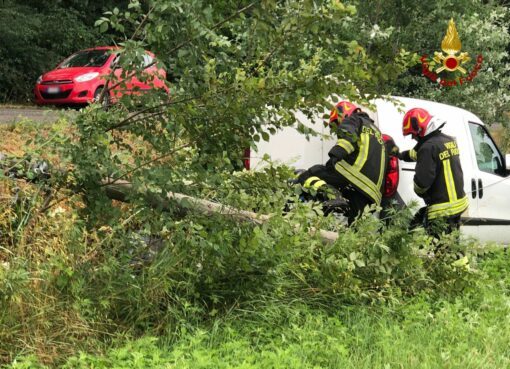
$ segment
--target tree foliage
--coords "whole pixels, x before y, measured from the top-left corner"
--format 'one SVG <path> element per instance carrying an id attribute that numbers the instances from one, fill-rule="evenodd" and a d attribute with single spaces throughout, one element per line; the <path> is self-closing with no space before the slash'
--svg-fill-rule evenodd
<path id="1" fill-rule="evenodd" d="M 372 46 L 381 50 L 387 47 L 390 52 L 392 48 L 401 47 L 421 55 L 431 55 L 435 51 L 441 51 L 441 41 L 445 35 L 449 19 L 454 18 L 462 45 L 462 51 L 467 51 L 472 59 L 467 65 L 468 73 L 475 65 L 477 55 L 482 55 L 484 60 L 481 69 L 471 83 L 453 87 L 443 87 L 422 76 L 422 65 L 418 64 L 399 79 L 384 86 L 384 92 L 411 97 L 428 99 L 461 107 L 471 111 L 482 118 L 488 124 L 501 123 L 507 126 L 509 122 L 507 113 L 510 109 L 510 97 L 506 91 L 510 81 L 508 54 L 510 40 L 509 27 L 510 13 L 507 5 L 497 1 L 464 1 L 442 0 L 419 2 L 404 0 L 381 1 L 372 1 L 370 6 L 364 7 L 362 28 L 367 32 L 361 34 Z"/>
<path id="2" fill-rule="evenodd" d="M 130 177 L 135 183 L 156 191 L 176 190 L 201 191 L 207 186 L 214 188 L 221 186 L 221 180 L 214 175 L 220 171 L 238 165 L 245 148 L 262 139 L 266 139 L 277 127 L 294 124 L 295 118 L 291 111 L 299 109 L 309 114 L 330 108 L 325 98 L 334 92 L 354 101 L 363 101 L 376 94 L 382 81 L 395 78 L 406 70 L 412 58 L 402 49 L 383 59 L 353 39 L 353 30 L 357 12 L 354 6 L 335 1 L 320 2 L 304 1 L 230 1 L 214 2 L 196 0 L 192 1 L 152 1 L 148 9 L 143 9 L 137 1 L 132 1 L 127 9 L 115 11 L 97 25 L 108 24 L 108 28 L 118 29 L 119 25 L 130 24 L 137 32 L 119 44 L 124 47 L 125 61 L 138 59 L 145 48 L 152 49 L 167 66 L 174 82 L 171 86 L 170 99 L 157 93 L 123 99 L 121 104 L 105 113 L 94 106 L 77 120 L 80 140 L 71 145 L 70 155 L 75 166 L 74 174 L 82 185 L 93 184 L 115 172 L 114 178 Z M 133 150 L 131 143 L 134 137 L 142 141 L 146 150 Z M 142 106 L 136 113 L 132 112 L 135 105 Z"/>

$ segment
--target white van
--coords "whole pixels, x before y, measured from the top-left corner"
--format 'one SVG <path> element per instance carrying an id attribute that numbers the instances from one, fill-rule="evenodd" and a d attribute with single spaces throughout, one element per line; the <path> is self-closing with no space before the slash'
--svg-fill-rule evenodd
<path id="1" fill-rule="evenodd" d="M 417 142 L 402 135 L 402 119 L 407 110 L 417 107 L 426 109 L 433 115 L 440 115 L 448 121 L 442 132 L 456 138 L 460 151 L 460 157 L 464 175 L 464 188 L 470 202 L 469 208 L 462 215 L 462 234 L 474 236 L 483 241 L 492 241 L 510 243 L 510 162 L 510 155 L 505 157 L 498 148 L 481 120 L 475 115 L 463 109 L 430 101 L 415 99 L 395 97 L 393 101 L 378 99 L 372 102 L 376 111 L 367 111 L 383 134 L 388 134 L 394 139 L 401 151 L 413 148 Z M 269 141 L 259 143 L 256 150 L 251 150 L 250 165 L 253 169 L 262 164 L 261 159 L 267 153 L 273 161 L 286 163 L 297 168 L 305 169 L 315 164 L 322 164 L 327 161 L 330 148 L 336 143 L 336 139 L 330 136 L 325 138 L 312 137 L 308 140 L 292 127 L 286 127 L 271 136 Z M 395 198 L 402 204 L 407 204 L 413 200 L 423 206 L 423 201 L 413 192 L 414 163 L 400 161 L 398 190 Z M 324 119 L 319 116 L 311 121 L 299 111 L 296 115 L 301 123 L 325 135 L 329 135 L 329 129 L 324 126 Z"/>

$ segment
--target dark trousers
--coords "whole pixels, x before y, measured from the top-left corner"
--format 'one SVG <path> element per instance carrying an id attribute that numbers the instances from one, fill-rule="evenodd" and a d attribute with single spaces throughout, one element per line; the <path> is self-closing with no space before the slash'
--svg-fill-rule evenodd
<path id="1" fill-rule="evenodd" d="M 325 182 L 341 192 L 343 197 L 349 201 L 349 210 L 344 214 L 348 219 L 348 223 L 351 224 L 363 211 L 366 206 L 371 204 L 374 202 L 352 186 L 350 182 L 337 171 L 332 164 L 328 162 L 326 165 L 315 165 L 300 174 L 297 180 L 302 186 L 309 177 L 315 176 L 325 181 Z"/>

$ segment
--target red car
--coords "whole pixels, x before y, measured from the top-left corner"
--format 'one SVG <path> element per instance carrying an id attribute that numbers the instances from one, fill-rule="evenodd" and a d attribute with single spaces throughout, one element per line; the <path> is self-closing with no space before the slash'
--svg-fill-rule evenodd
<path id="1" fill-rule="evenodd" d="M 113 69 L 118 82 L 122 73 L 122 69 L 115 68 L 120 54 L 112 53 L 115 47 L 96 47 L 76 52 L 64 60 L 54 69 L 38 77 L 34 91 L 36 104 L 63 104 L 68 105 L 89 103 L 99 96 L 105 84 L 104 77 L 110 74 Z M 152 65 L 143 71 L 153 80 L 149 82 L 143 82 L 133 76 L 129 81 L 125 81 L 125 85 L 122 90 L 120 85 L 106 97 L 105 102 L 109 103 L 125 94 L 156 88 L 161 88 L 168 92 L 168 88 L 165 83 L 166 71 L 153 64 L 154 54 L 146 50 L 143 60 L 144 66 Z"/>

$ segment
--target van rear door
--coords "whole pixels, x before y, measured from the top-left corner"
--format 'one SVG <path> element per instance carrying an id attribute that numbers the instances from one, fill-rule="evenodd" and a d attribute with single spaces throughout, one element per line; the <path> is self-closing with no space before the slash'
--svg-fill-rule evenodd
<path id="1" fill-rule="evenodd" d="M 285 164 L 293 167 L 297 169 L 307 169 L 312 166 L 318 164 L 323 164 L 329 150 L 325 151 L 324 148 L 331 144 L 331 147 L 336 141 L 329 135 L 329 130 L 324 125 L 324 119 L 318 114 L 309 118 L 302 112 L 299 111 L 294 114 L 299 123 L 292 126 L 283 127 L 278 129 L 275 134 L 271 135 L 268 141 L 258 141 L 256 149 L 251 151 L 250 162 L 250 167 L 254 169 L 260 168 L 267 164 L 263 159 L 266 154 L 269 155 L 271 160 L 278 164 Z M 299 132 L 298 125 L 300 124 L 311 129 L 319 135 L 307 137 L 302 133 Z"/>

